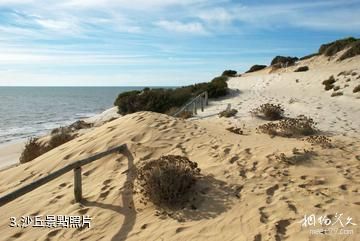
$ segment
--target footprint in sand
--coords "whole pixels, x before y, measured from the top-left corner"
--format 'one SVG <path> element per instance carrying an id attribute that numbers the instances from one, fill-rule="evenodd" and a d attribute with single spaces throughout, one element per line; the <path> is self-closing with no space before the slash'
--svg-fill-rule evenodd
<path id="1" fill-rule="evenodd" d="M 265 207 L 261 207 L 257 210 L 259 210 L 260 216 L 260 222 L 266 224 L 268 221 L 269 216 L 264 212 Z"/>
<path id="2" fill-rule="evenodd" d="M 275 191 L 279 189 L 279 185 L 277 184 L 271 187 L 266 190 L 266 194 L 268 195 L 266 202 L 269 203 L 271 203 L 271 197 L 274 195 Z"/>
<path id="3" fill-rule="evenodd" d="M 187 229 L 189 227 L 180 227 L 176 229 L 175 232 L 175 233 L 179 233 Z"/>
<path id="4" fill-rule="evenodd" d="M 276 230 L 275 239 L 276 241 L 280 241 L 283 240 L 286 233 L 287 228 L 290 224 L 290 220 L 288 219 L 284 219 L 286 220 L 281 220 L 277 222 L 275 226 Z"/>
<path id="5" fill-rule="evenodd" d="M 23 232 L 19 232 L 17 233 L 16 233 L 10 237 L 14 238 L 20 238 L 23 234 Z"/>
<path id="6" fill-rule="evenodd" d="M 262 239 L 262 235 L 260 234 L 258 234 L 254 236 L 254 241 L 261 241 Z"/>
<path id="7" fill-rule="evenodd" d="M 291 201 L 287 201 L 288 207 L 288 208 L 294 212 L 296 215 L 298 213 L 297 210 L 296 206 L 291 203 L 289 202 Z"/>
<path id="8" fill-rule="evenodd" d="M 85 208 L 78 210 L 78 211 L 80 215 L 84 215 L 87 214 L 88 210 L 89 212 L 89 208 Z"/>
<path id="9" fill-rule="evenodd" d="M 54 230 L 50 231 L 47 235 L 47 240 L 51 240 L 49 239 L 57 235 L 61 230 L 59 228 L 58 230 Z"/>

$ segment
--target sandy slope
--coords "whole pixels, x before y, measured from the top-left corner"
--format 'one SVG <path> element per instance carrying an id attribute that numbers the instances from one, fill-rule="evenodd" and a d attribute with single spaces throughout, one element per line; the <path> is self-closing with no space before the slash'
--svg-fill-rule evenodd
<path id="1" fill-rule="evenodd" d="M 212 106 L 205 112 L 200 114 L 200 116 L 211 116 L 226 108 L 229 103 L 240 112 L 237 114 L 238 120 L 254 126 L 259 123 L 248 114 L 250 110 L 257 107 L 261 104 L 269 102 L 282 104 L 288 116 L 296 116 L 302 114 L 310 116 L 319 123 L 319 128 L 333 133 L 358 136 L 360 132 L 359 128 L 360 124 L 360 92 L 356 93 L 351 93 L 355 86 L 360 85 L 360 56 L 340 63 L 334 62 L 328 62 L 321 56 L 300 63 L 296 66 L 268 74 L 269 69 L 244 75 L 238 78 L 232 78 L 229 82 L 230 88 L 239 90 L 239 93 L 233 93 L 233 98 L 227 98 L 219 102 L 212 102 Z M 340 86 L 343 96 L 331 97 L 332 90 L 326 92 L 321 82 L 327 79 L 332 75 L 338 79 L 334 86 Z M 293 72 L 298 66 L 308 65 L 311 69 L 307 72 L 297 73 Z M 341 71 L 352 71 L 357 73 L 357 75 L 337 76 Z M 349 78 L 350 82 L 346 82 Z"/>
<path id="2" fill-rule="evenodd" d="M 242 94 L 213 104 L 204 115 L 215 113 L 230 103 L 240 111 L 236 118 L 222 119 L 215 116 L 194 120 L 182 120 L 150 112 L 143 112 L 127 115 L 97 128 L 51 151 L 31 162 L 0 172 L 0 195 L 4 194 L 76 160 L 124 143 L 128 145 L 128 155 L 113 154 L 83 168 L 83 189 L 84 203 L 78 204 L 73 203 L 73 173 L 68 174 L 0 208 L 0 240 L 177 240 L 329 240 L 359 240 L 360 206 L 360 144 L 358 132 L 359 122 L 356 96 L 329 97 L 330 93 L 324 91 L 320 81 L 341 70 L 323 67 L 327 73 L 313 71 L 295 74 L 288 72 L 279 76 L 257 73 L 230 80 L 230 86 L 241 89 Z M 189 207 L 177 212 L 159 215 L 150 203 L 145 206 L 139 202 L 141 196 L 133 192 L 134 175 L 133 165 L 141 161 L 167 154 L 187 155 L 191 160 L 198 162 L 203 175 L 197 186 L 198 194 L 191 204 L 195 206 L 196 211 Z M 254 128 L 262 121 L 251 118 L 247 111 L 263 100 L 277 100 L 285 104 L 288 115 L 305 113 L 319 119 L 321 130 L 331 132 L 335 148 L 325 149 L 311 145 L 301 139 L 274 137 L 256 133 Z M 9 228 L 9 217 L 29 215 L 91 215 L 93 228 L 84 230 L 51 228 Z M 334 215 L 341 212 L 345 218 L 349 215 L 358 226 L 347 226 L 355 232 L 351 235 L 309 235 L 310 228 L 301 227 L 300 221 L 306 215 Z M 282 152 L 291 157 L 294 148 L 312 150 L 313 154 L 303 156 L 303 162 L 293 166 L 274 157 Z M 240 136 L 229 132 L 224 129 L 234 124 L 244 126 L 245 135 Z M 300 102 L 287 104 L 290 94 Z M 356 67 L 348 63 L 346 68 Z M 295 78 L 301 79 L 298 84 Z"/>

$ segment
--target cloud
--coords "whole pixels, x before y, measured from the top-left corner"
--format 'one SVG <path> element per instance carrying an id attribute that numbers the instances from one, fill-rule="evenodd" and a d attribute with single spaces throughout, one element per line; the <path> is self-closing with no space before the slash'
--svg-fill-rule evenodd
<path id="1" fill-rule="evenodd" d="M 179 21 L 171 21 L 163 20 L 161 21 L 155 22 L 155 25 L 165 30 L 170 32 L 183 33 L 199 34 L 201 35 L 208 34 L 208 33 L 202 24 L 203 23 L 197 22 L 193 22 L 183 23 Z"/>
<path id="2" fill-rule="evenodd" d="M 219 24 L 223 25 L 242 24 L 241 27 L 265 28 L 286 27 L 301 27 L 310 29 L 343 31 L 356 30 L 360 30 L 359 22 L 360 10 L 359 1 L 347 1 L 307 1 L 299 3 L 272 4 L 274 3 L 253 5 L 235 4 L 230 7 L 207 8 L 198 10 L 194 14 L 201 20 L 210 24 Z"/>

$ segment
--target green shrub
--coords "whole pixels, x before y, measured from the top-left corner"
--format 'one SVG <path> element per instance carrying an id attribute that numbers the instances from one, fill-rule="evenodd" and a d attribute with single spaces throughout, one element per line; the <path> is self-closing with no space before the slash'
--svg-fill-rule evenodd
<path id="1" fill-rule="evenodd" d="M 140 193 L 142 193 L 144 197 L 152 202 L 156 205 L 163 207 L 175 207 L 182 204 L 187 201 L 187 197 L 191 189 L 194 185 L 200 173 L 197 163 L 190 161 L 187 157 L 172 155 L 163 156 L 156 160 L 152 160 L 138 164 L 136 168 L 137 183 L 140 188 Z"/>
<path id="2" fill-rule="evenodd" d="M 333 42 L 321 45 L 320 49 L 319 50 L 319 54 L 323 54 L 326 56 L 332 56 L 341 51 L 349 47 L 350 47 L 351 44 L 357 41 L 358 40 L 352 37 L 350 37 L 348 38 L 341 39 Z"/>
<path id="3" fill-rule="evenodd" d="M 170 113 L 170 109 L 174 113 L 174 109 L 180 107 L 202 92 L 207 91 L 209 98 L 216 98 L 224 96 L 228 93 L 227 80 L 226 76 L 215 77 L 210 83 L 201 83 L 174 89 L 165 89 L 161 88 L 155 89 L 151 89 L 147 88 L 142 91 L 130 91 L 119 94 L 114 103 L 115 106 L 118 106 L 118 112 L 123 115 L 140 111 L 150 111 L 162 113 Z"/>
<path id="4" fill-rule="evenodd" d="M 344 54 L 340 56 L 339 60 L 341 61 L 342 60 L 353 57 L 359 55 L 360 55 L 360 39 L 357 40 L 357 41 L 351 44 L 348 50 L 346 50 Z"/>
<path id="5" fill-rule="evenodd" d="M 254 65 L 247 71 L 245 72 L 248 73 L 249 73 L 258 71 L 263 69 L 267 67 L 266 65 Z"/>
<path id="6" fill-rule="evenodd" d="M 271 62 L 272 67 L 274 65 L 283 65 L 287 64 L 287 66 L 290 66 L 295 64 L 295 63 L 298 59 L 297 57 L 293 57 L 287 56 L 289 57 L 281 56 L 276 56 Z"/>
<path id="7" fill-rule="evenodd" d="M 360 92 L 360 85 L 356 86 L 353 90 L 353 94 L 354 93 Z"/>
<path id="8" fill-rule="evenodd" d="M 313 53 L 315 54 L 310 54 L 300 58 L 299 60 L 303 60 L 310 59 L 311 58 L 320 55 L 317 53 Z"/>
<path id="9" fill-rule="evenodd" d="M 222 74 L 222 76 L 235 77 L 236 77 L 237 71 L 233 70 L 225 70 Z"/>
<path id="10" fill-rule="evenodd" d="M 38 138 L 32 138 L 29 138 L 25 145 L 24 150 L 23 150 L 19 159 L 20 163 L 25 163 L 31 161 L 36 158 L 47 152 L 49 149 L 49 148 L 39 143 Z"/>
<path id="11" fill-rule="evenodd" d="M 340 86 L 335 86 L 333 89 L 334 91 L 338 91 L 340 88 Z"/>
<path id="12" fill-rule="evenodd" d="M 221 76 L 220 77 L 216 77 L 207 85 L 207 89 L 209 97 L 212 98 L 216 98 L 224 96 L 228 94 L 228 86 L 226 81 L 228 80 L 227 77 Z"/>

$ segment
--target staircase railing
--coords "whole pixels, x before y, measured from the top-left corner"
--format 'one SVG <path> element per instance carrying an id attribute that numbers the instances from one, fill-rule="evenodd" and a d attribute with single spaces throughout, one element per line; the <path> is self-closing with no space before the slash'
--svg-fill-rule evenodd
<path id="1" fill-rule="evenodd" d="M 172 115 L 175 117 L 179 116 L 182 112 L 187 111 L 192 112 L 193 116 L 197 114 L 197 110 L 200 106 L 202 112 L 204 111 L 204 107 L 208 105 L 208 93 L 209 92 L 205 91 L 198 95 L 183 106 L 174 114 Z"/>
<path id="2" fill-rule="evenodd" d="M 82 198 L 82 184 L 81 167 L 113 153 L 119 153 L 123 154 L 127 147 L 125 144 L 119 146 L 103 152 L 99 153 L 87 158 L 73 162 L 58 170 L 44 177 L 37 180 L 14 191 L 4 196 L 0 197 L 0 207 L 12 201 L 49 182 L 59 177 L 72 170 L 74 171 L 74 194 L 76 202 L 80 202 Z"/>

